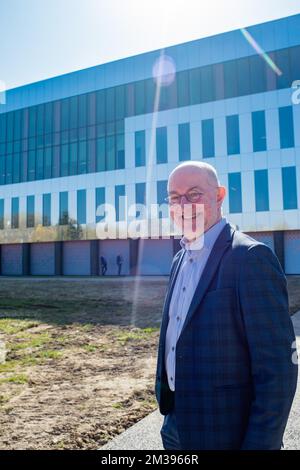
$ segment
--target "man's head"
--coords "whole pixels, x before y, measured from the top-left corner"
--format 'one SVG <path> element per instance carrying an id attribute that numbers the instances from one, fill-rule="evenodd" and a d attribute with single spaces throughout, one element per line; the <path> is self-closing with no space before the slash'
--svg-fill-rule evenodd
<path id="1" fill-rule="evenodd" d="M 192 240 L 202 233 L 206 231 L 220 219 L 222 215 L 222 211 L 221 206 L 226 194 L 226 188 L 220 185 L 216 171 L 214 167 L 208 163 L 197 161 L 186 161 L 177 166 L 170 174 L 168 182 L 168 192 L 170 204 L 170 215 L 176 224 L 183 229 L 183 232 L 187 239 Z"/>

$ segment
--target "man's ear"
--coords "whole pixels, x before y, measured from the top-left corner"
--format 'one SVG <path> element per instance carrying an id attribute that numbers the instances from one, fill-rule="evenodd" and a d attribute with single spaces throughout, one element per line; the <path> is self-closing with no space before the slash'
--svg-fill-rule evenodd
<path id="1" fill-rule="evenodd" d="M 217 199 L 218 205 L 221 205 L 226 195 L 227 191 L 226 192 L 226 187 L 224 186 L 219 186 L 218 188 Z"/>

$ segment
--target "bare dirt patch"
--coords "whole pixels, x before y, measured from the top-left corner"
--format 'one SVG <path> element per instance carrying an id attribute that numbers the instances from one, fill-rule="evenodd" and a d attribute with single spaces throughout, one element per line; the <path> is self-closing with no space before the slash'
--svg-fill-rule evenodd
<path id="1" fill-rule="evenodd" d="M 0 334 L 8 349 L 6 364 L 0 364 L 0 449 L 96 449 L 155 409 L 157 405 L 154 392 L 154 383 L 161 311 L 167 280 L 143 280 L 137 289 L 132 280 L 108 279 L 102 280 L 82 279 L 63 281 L 52 279 L 37 280 L 3 279 L 0 290 Z M 137 301 L 132 301 L 134 291 Z"/>

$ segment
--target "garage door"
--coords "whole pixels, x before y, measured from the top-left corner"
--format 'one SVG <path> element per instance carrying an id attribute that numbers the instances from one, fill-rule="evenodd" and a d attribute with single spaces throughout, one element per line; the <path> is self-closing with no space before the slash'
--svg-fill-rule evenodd
<path id="1" fill-rule="evenodd" d="M 90 275 L 90 241 L 65 241 L 63 247 L 63 275 Z"/>
<path id="2" fill-rule="evenodd" d="M 55 247 L 54 243 L 31 243 L 31 274 L 36 275 L 53 275 L 55 272 Z"/>

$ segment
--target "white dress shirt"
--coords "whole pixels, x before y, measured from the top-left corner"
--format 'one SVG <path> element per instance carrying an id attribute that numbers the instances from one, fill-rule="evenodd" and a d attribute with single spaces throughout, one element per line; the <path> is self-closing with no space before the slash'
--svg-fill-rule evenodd
<path id="1" fill-rule="evenodd" d="M 176 346 L 177 340 L 180 334 L 192 299 L 210 253 L 217 238 L 227 222 L 226 218 L 222 217 L 218 222 L 192 242 L 188 242 L 184 236 L 180 241 L 180 245 L 185 251 L 177 276 L 173 291 L 169 309 L 169 321 L 166 334 L 165 351 L 165 363 L 169 387 L 173 392 L 175 389 L 175 374 L 176 352 Z"/>

